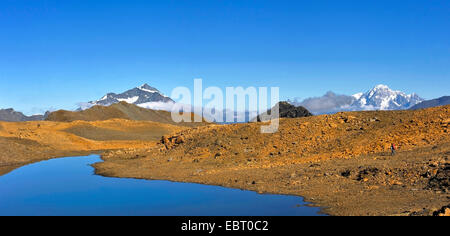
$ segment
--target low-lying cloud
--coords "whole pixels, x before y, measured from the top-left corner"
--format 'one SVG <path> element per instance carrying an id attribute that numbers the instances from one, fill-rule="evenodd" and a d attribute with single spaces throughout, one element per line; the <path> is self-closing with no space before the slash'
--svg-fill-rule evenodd
<path id="1" fill-rule="evenodd" d="M 298 106 L 302 106 L 304 107 L 314 114 L 325 114 L 337 112 L 342 111 L 349 109 L 353 103 L 356 99 L 352 96 L 344 95 L 340 95 L 330 91 L 323 95 L 325 96 L 308 98 L 300 102 L 298 101 L 288 101 L 292 104 Z"/>

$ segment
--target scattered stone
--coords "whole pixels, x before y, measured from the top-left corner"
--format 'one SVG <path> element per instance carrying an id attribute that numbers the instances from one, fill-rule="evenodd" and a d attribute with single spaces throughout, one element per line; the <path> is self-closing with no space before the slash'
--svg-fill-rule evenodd
<path id="1" fill-rule="evenodd" d="M 368 121 L 373 122 L 381 122 L 379 121 L 381 120 L 376 117 L 372 118 Z M 401 120 L 401 122 L 402 122 L 402 121 Z"/>
<path id="2" fill-rule="evenodd" d="M 177 138 L 176 136 L 175 143 L 176 144 L 181 144 L 185 142 L 185 140 L 183 136 L 178 136 Z"/>
<path id="3" fill-rule="evenodd" d="M 443 207 L 439 210 L 434 212 L 433 215 L 434 216 L 450 216 L 450 204 L 448 205 Z"/>
<path id="4" fill-rule="evenodd" d="M 357 179 L 358 181 L 362 181 L 366 182 L 368 181 L 363 181 L 369 177 L 375 177 L 381 171 L 377 168 L 373 168 L 369 167 L 362 170 L 358 173 Z"/>
<path id="5" fill-rule="evenodd" d="M 438 169 L 434 170 L 436 174 L 434 175 L 433 176 L 431 172 L 427 172 L 426 176 L 430 178 L 428 185 L 428 189 L 431 189 L 437 191 L 446 192 L 450 192 L 450 164 L 446 163 L 445 166 L 441 167 Z"/>
<path id="6" fill-rule="evenodd" d="M 341 173 L 342 178 L 343 177 L 347 177 L 345 178 L 351 177 L 349 176 L 353 173 L 349 170 L 347 170 Z"/>

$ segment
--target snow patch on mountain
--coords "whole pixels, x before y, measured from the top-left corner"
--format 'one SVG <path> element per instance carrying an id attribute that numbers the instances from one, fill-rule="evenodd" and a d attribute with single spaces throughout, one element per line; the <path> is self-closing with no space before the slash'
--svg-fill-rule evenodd
<path id="1" fill-rule="evenodd" d="M 128 103 L 133 104 L 139 99 L 139 96 L 133 96 L 135 97 L 126 98 L 122 98 L 116 99 L 119 101 L 123 101 Z"/>
<path id="2" fill-rule="evenodd" d="M 358 93 L 351 96 L 356 99 L 357 100 L 358 100 L 362 97 L 364 93 L 360 92 L 362 93 Z"/>
<path id="3" fill-rule="evenodd" d="M 159 91 L 158 90 L 151 87 L 146 84 L 143 85 L 137 88 L 139 89 L 146 92 L 153 93 L 159 93 Z"/>

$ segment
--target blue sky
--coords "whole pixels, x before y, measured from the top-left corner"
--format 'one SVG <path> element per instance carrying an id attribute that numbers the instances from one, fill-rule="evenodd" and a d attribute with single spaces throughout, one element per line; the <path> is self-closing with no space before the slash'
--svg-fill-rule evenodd
<path id="1" fill-rule="evenodd" d="M 27 0 L 1 0 L 0 8 L 0 108 L 13 107 L 28 114 L 38 113 L 48 109 L 74 109 L 77 103 L 98 99 L 108 92 L 120 92 L 147 82 L 170 96 L 172 88 L 179 86 L 192 86 L 194 78 L 203 78 L 206 86 L 279 86 L 282 98 L 319 96 L 330 90 L 348 95 L 367 90 L 380 83 L 405 92 L 416 92 L 423 97 L 432 98 L 449 95 L 450 63 L 450 1 L 387 1 L 383 0 L 371 1 L 266 1 L 262 0 L 218 1 L 213 0 L 179 1 L 163 0 L 159 1 L 71 0 L 59 1 Z"/>

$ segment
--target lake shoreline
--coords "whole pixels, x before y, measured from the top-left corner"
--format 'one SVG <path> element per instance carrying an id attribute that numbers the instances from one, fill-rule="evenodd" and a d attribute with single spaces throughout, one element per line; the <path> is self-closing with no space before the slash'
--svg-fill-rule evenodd
<path id="1" fill-rule="evenodd" d="M 265 195 L 258 194 L 253 191 L 244 191 L 223 187 L 192 183 L 177 182 L 164 180 L 145 180 L 130 178 L 112 178 L 94 174 L 93 164 L 102 162 L 100 155 L 90 155 L 59 158 L 52 159 L 24 166 L 0 178 L 0 187 L 3 191 L 0 200 L 0 215 L 50 215 L 90 215 L 171 216 L 180 216 L 184 215 L 201 216 L 224 216 L 228 215 L 251 216 L 317 216 L 320 209 L 315 207 L 307 207 L 302 197 L 275 194 Z M 44 204 L 46 211 L 42 208 Z M 33 199 L 29 201 L 25 199 Z"/>
<path id="2" fill-rule="evenodd" d="M 323 214 L 334 216 L 344 215 L 349 216 L 376 216 L 383 215 L 398 216 L 421 215 L 425 216 L 432 215 L 444 206 L 448 205 L 450 194 L 427 188 L 429 179 L 418 176 L 421 169 L 433 163 L 441 161 L 441 155 L 450 152 L 449 145 L 443 145 L 438 148 L 430 147 L 412 151 L 402 152 L 393 157 L 385 153 L 347 159 L 339 159 L 316 162 L 309 162 L 290 164 L 274 167 L 253 166 L 249 168 L 226 168 L 215 165 L 218 163 L 187 162 L 180 160 L 168 160 L 160 158 L 148 158 L 149 153 L 145 151 L 139 151 L 133 153 L 141 157 L 126 160 L 108 153 L 102 156 L 103 162 L 93 164 L 96 174 L 107 177 L 130 178 L 152 180 L 165 180 L 177 182 L 193 183 L 254 191 L 261 194 L 277 194 L 303 197 L 305 202 L 309 202 L 308 206 L 320 207 Z M 360 174 L 371 169 L 391 172 L 387 183 L 380 183 L 378 179 L 370 173 L 362 179 Z M 409 165 L 407 175 L 418 175 L 414 177 L 402 177 L 404 171 L 399 169 Z M 351 172 L 349 176 L 343 176 L 347 171 Z"/>
<path id="3" fill-rule="evenodd" d="M 100 154 L 100 157 L 104 161 L 94 163 L 91 165 L 94 169 L 94 174 L 100 176 L 108 178 L 131 179 L 139 180 L 156 181 L 167 181 L 175 183 L 200 184 L 199 185 L 222 187 L 223 188 L 254 192 L 263 195 L 272 195 L 289 196 L 293 196 L 302 198 L 305 204 L 301 205 L 303 206 L 319 208 L 321 210 L 317 213 L 321 216 L 331 216 L 324 211 L 325 207 L 306 200 L 304 196 L 293 194 L 283 193 L 278 191 L 268 192 L 264 192 L 258 191 L 254 189 L 236 186 L 237 185 L 229 185 L 218 183 L 212 183 L 205 181 L 180 180 L 177 178 L 163 178 L 163 179 L 143 177 L 131 177 L 117 176 L 110 174 L 105 174 L 101 163 L 105 163 L 105 161 Z"/>
<path id="4" fill-rule="evenodd" d="M 43 121 L 17 122 L 0 122 L 0 175 L 5 174 L 16 168 L 27 164 L 58 157 L 79 156 L 91 153 L 98 153 L 107 150 L 115 150 L 134 147 L 151 147 L 158 141 L 160 136 L 168 133 L 186 129 L 186 127 L 180 127 L 146 121 L 135 121 L 119 119 L 113 119 L 104 121 L 90 121 L 59 122 Z M 146 136 L 141 134 L 148 132 L 152 133 Z"/>
<path id="5" fill-rule="evenodd" d="M 100 155 L 105 151 L 109 151 L 107 150 L 100 150 L 98 151 L 45 151 L 38 156 L 36 155 L 31 157 L 25 156 L 22 154 L 18 154 L 23 156 L 21 157 L 23 158 L 27 158 L 28 160 L 29 161 L 19 162 L 6 163 L 0 166 L 0 177 L 9 173 L 19 168 L 32 164 L 53 159 L 57 159 L 78 156 L 85 156 L 93 154 L 97 154 Z"/>

